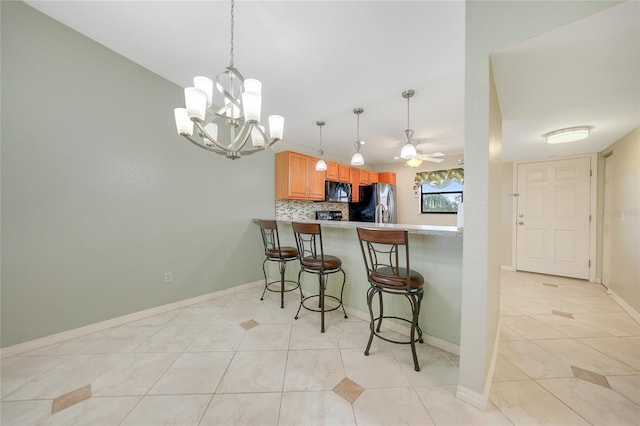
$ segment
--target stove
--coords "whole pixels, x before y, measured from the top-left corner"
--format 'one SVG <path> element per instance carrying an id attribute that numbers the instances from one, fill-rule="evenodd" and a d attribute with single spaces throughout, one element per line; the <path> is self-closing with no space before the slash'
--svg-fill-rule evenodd
<path id="1" fill-rule="evenodd" d="M 330 210 L 326 211 L 316 211 L 315 214 L 315 218 L 318 220 L 326 220 L 341 221 L 343 216 L 342 211 L 338 210 Z"/>

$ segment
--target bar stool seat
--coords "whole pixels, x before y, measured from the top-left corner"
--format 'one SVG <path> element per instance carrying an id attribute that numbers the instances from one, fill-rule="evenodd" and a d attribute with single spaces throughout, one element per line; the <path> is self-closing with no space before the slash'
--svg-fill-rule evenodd
<path id="1" fill-rule="evenodd" d="M 298 319 L 300 311 L 303 307 L 308 310 L 321 313 L 321 332 L 325 333 L 325 313 L 336 310 L 342 307 L 345 319 L 347 315 L 342 300 L 346 278 L 346 274 L 342 268 L 342 260 L 338 257 L 330 255 L 324 253 L 321 228 L 319 223 L 310 223 L 292 222 L 301 268 L 298 275 L 298 282 L 300 282 L 301 274 L 304 272 L 318 275 L 319 285 L 319 293 L 304 297 L 301 290 L 301 301 L 295 319 Z M 327 294 L 326 295 L 327 281 L 328 276 L 335 273 L 342 273 L 342 279 L 341 292 L 339 297 Z M 325 299 L 330 299 L 338 303 L 336 306 L 327 309 L 325 305 Z M 309 305 L 310 299 L 318 299 L 318 309 Z"/>
<path id="2" fill-rule="evenodd" d="M 265 257 L 263 264 L 263 272 L 265 280 L 265 286 L 260 300 L 264 300 L 264 296 L 267 290 L 273 292 L 280 292 L 281 298 L 281 308 L 284 308 L 284 293 L 298 289 L 301 291 L 299 281 L 289 280 L 285 279 L 286 265 L 287 262 L 298 260 L 299 254 L 296 247 L 282 246 L 280 244 L 277 222 L 274 220 L 257 220 L 260 229 L 263 242 Z M 278 263 L 280 275 L 280 279 L 268 282 L 266 268 L 266 263 L 270 261 Z M 286 283 L 294 285 L 286 289 Z M 279 284 L 278 288 L 275 287 Z"/>
<path id="3" fill-rule="evenodd" d="M 425 281 L 421 273 L 410 268 L 410 257 L 408 241 L 408 234 L 407 230 L 357 228 L 358 236 L 370 286 L 367 292 L 367 303 L 370 315 L 370 337 L 364 353 L 368 357 L 374 336 L 391 343 L 406 344 L 411 345 L 415 371 L 420 371 L 415 344 L 417 342 L 423 343 L 422 332 L 418 322 Z M 384 315 L 383 294 L 399 295 L 403 296 L 409 301 L 411 309 L 411 319 L 391 315 Z M 408 340 L 396 340 L 383 336 L 380 331 L 383 319 L 393 319 L 405 322 L 410 325 L 410 335 Z M 379 316 L 374 315 L 373 308 L 373 301 L 377 293 L 379 301 Z"/>

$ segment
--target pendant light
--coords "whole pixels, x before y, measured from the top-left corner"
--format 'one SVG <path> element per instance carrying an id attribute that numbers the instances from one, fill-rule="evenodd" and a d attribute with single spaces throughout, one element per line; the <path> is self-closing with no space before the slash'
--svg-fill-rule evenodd
<path id="1" fill-rule="evenodd" d="M 357 139 L 354 143 L 354 148 L 355 146 L 356 151 L 352 157 L 351 161 L 351 165 L 358 166 L 364 164 L 364 158 L 360 151 L 361 146 L 366 142 L 360 140 L 359 133 L 359 115 L 365 110 L 362 108 L 356 108 L 352 111 L 357 115 Z"/>
<path id="2" fill-rule="evenodd" d="M 319 128 L 319 135 L 320 133 L 319 142 L 319 148 L 317 152 L 319 157 L 320 157 L 315 166 L 315 170 L 318 171 L 325 171 L 327 170 L 327 166 L 326 162 L 322 158 L 324 153 L 322 149 L 322 128 L 325 124 L 325 122 L 323 121 L 316 121 L 316 124 Z"/>
<path id="3" fill-rule="evenodd" d="M 411 140 L 414 132 L 410 129 L 409 120 L 409 108 L 410 98 L 414 96 L 415 92 L 414 90 L 407 90 L 402 93 L 403 98 L 407 99 L 407 127 L 404 132 L 406 141 L 405 140 L 405 145 L 401 148 L 400 158 L 407 160 L 413 158 L 417 156 L 417 151 Z"/>

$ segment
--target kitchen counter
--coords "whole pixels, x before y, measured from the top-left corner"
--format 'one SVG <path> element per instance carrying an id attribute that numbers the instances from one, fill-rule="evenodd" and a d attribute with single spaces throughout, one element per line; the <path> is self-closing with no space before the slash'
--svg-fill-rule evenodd
<path id="1" fill-rule="evenodd" d="M 402 224 L 388 224 L 368 222 L 342 221 L 320 220 L 306 220 L 284 219 L 277 219 L 277 221 L 282 223 L 303 222 L 320 223 L 322 227 L 355 229 L 359 227 L 370 228 L 395 229 L 406 229 L 411 234 L 434 235 L 452 237 L 463 237 L 463 229 L 451 226 L 436 226 L 424 225 Z"/>
<path id="2" fill-rule="evenodd" d="M 411 268 L 420 272 L 425 277 L 425 292 L 419 320 L 426 342 L 451 352 L 457 353 L 460 341 L 463 231 L 455 227 L 397 224 L 380 224 L 365 222 L 283 219 L 277 219 L 279 227 L 280 243 L 287 246 L 295 246 L 291 222 L 307 222 L 320 223 L 322 227 L 323 243 L 325 253 L 341 257 L 347 278 L 343 298 L 347 311 L 358 317 L 369 319 L 368 308 L 366 302 L 366 292 L 369 287 L 356 229 L 358 227 L 400 229 L 407 229 L 409 233 L 409 244 L 411 259 Z M 389 312 L 404 317 L 410 316 L 408 302 L 403 297 L 386 297 L 385 302 L 385 313 Z M 317 292 L 318 283 L 316 277 L 304 273 L 302 279 L 303 288 L 311 292 Z M 328 294 L 339 294 L 339 273 L 329 277 Z M 298 267 L 288 267 L 286 271 L 287 279 L 297 279 Z M 268 272 L 270 277 L 278 275 L 277 266 Z"/>

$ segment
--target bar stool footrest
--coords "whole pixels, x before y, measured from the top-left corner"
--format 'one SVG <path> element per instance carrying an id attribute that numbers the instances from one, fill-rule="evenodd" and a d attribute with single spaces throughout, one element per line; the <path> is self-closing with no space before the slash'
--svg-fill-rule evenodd
<path id="1" fill-rule="evenodd" d="M 417 335 L 414 340 L 411 340 L 411 336 L 409 336 L 409 340 L 405 341 L 398 341 L 382 336 L 376 329 L 381 320 L 386 319 L 394 319 L 406 322 L 410 324 L 413 322 L 405 318 L 394 316 L 383 316 L 381 317 L 374 318 L 373 322 L 370 324 L 373 334 L 374 335 L 383 340 L 391 343 L 402 344 L 411 344 L 417 342 L 422 343 L 424 342 L 422 337 L 423 333 L 419 325 L 416 325 L 416 329 Z"/>
<path id="2" fill-rule="evenodd" d="M 292 291 L 297 289 L 301 286 L 300 285 L 297 281 L 291 280 L 285 280 L 285 287 L 284 292 L 287 292 Z M 281 284 L 281 280 L 275 280 L 277 281 L 272 281 L 267 284 L 266 286 L 266 290 L 279 293 L 281 292 L 280 286 L 279 285 L 277 289 L 271 288 L 271 286 L 277 284 Z M 288 283 L 292 284 L 295 286 L 289 288 L 288 289 L 286 285 Z"/>
<path id="3" fill-rule="evenodd" d="M 320 298 L 320 294 L 315 294 L 317 295 L 312 295 L 304 297 L 301 301 L 301 306 L 310 311 L 317 312 L 322 312 L 321 308 L 313 308 L 305 305 L 305 301 L 316 298 Z M 340 299 L 334 296 L 325 294 L 325 299 L 330 299 L 339 303 L 334 307 L 327 308 L 325 303 L 325 307 L 324 312 L 330 312 L 338 309 L 343 305 Z"/>

